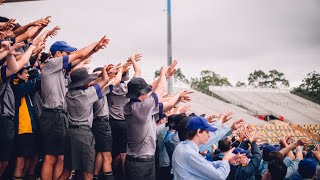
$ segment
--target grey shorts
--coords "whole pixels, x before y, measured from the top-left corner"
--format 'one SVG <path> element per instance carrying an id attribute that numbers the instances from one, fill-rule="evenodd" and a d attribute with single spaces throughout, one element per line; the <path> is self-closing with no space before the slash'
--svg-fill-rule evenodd
<path id="1" fill-rule="evenodd" d="M 79 170 L 83 172 L 93 173 L 94 168 L 95 152 L 94 145 L 95 147 L 95 140 L 93 135 L 90 129 L 74 128 L 69 128 L 66 132 L 66 149 L 64 159 L 64 169 L 71 170 Z"/>

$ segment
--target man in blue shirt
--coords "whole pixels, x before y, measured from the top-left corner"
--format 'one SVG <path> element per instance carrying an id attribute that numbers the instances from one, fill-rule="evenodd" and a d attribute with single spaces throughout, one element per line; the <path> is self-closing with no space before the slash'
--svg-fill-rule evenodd
<path id="1" fill-rule="evenodd" d="M 174 179 L 186 179 L 190 180 L 207 179 L 226 179 L 230 171 L 229 161 L 233 161 L 234 164 L 235 162 L 234 158 L 238 158 L 244 155 L 236 155 L 231 152 L 235 149 L 233 148 L 224 154 L 222 161 L 209 162 L 199 154 L 199 146 L 206 143 L 210 137 L 209 132 L 213 132 L 218 130 L 208 124 L 208 120 L 200 116 L 195 116 L 190 119 L 187 125 L 187 129 L 186 136 L 187 140 L 180 143 L 176 148 L 173 154 L 172 161 L 172 170 L 174 175 Z"/>

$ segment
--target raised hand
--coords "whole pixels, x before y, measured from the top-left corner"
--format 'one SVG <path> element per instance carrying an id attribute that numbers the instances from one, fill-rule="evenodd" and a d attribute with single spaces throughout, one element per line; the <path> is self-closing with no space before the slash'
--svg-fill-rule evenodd
<path id="1" fill-rule="evenodd" d="M 137 62 L 141 60 L 142 56 L 142 54 L 137 53 L 133 56 L 129 57 L 127 62 L 132 62 L 132 60 L 135 60 Z"/>
<path id="2" fill-rule="evenodd" d="M 6 23 L 1 26 L 0 25 L 0 30 L 4 30 L 5 31 L 12 28 L 13 29 L 15 22 L 16 19 L 9 19 Z"/>
<path id="3" fill-rule="evenodd" d="M 50 36 L 52 38 L 57 35 L 59 30 L 60 30 L 60 27 L 57 26 L 55 27 L 49 31 L 48 32 L 47 36 Z"/>
<path id="4" fill-rule="evenodd" d="M 190 109 L 191 111 L 191 105 L 187 105 L 183 106 L 178 106 L 178 113 L 185 113 L 189 111 Z"/>
<path id="5" fill-rule="evenodd" d="M 207 117 L 209 123 L 212 123 L 216 121 L 214 118 L 218 118 L 218 116 L 216 115 L 211 115 Z"/>
<path id="6" fill-rule="evenodd" d="M 109 45 L 109 39 L 106 38 L 106 36 L 103 36 L 99 41 L 95 48 L 94 49 L 95 52 L 99 51 L 100 49 L 104 49 L 105 48 L 108 43 Z"/>
<path id="7" fill-rule="evenodd" d="M 305 146 L 309 144 L 311 142 L 309 138 L 300 138 L 297 142 L 297 144 L 301 146 Z"/>
<path id="8" fill-rule="evenodd" d="M 230 112 L 226 112 L 219 115 L 219 120 L 223 123 L 228 122 L 231 118 L 232 120 L 232 116 L 230 115 L 235 114 L 233 112 L 229 111 Z"/>
<path id="9" fill-rule="evenodd" d="M 163 66 L 160 70 L 160 75 L 163 74 L 161 75 L 166 75 L 167 72 L 169 68 L 168 66 Z"/>
<path id="10" fill-rule="evenodd" d="M 259 138 L 260 137 L 256 134 L 251 133 L 253 132 L 247 132 L 246 131 L 245 136 L 249 141 L 249 142 L 253 143 L 251 142 L 257 142 Z"/>
<path id="11" fill-rule="evenodd" d="M 177 60 L 174 60 L 170 66 L 169 67 L 166 73 L 166 77 L 167 79 L 172 76 L 173 76 L 176 70 L 175 68 L 178 62 Z"/>
<path id="12" fill-rule="evenodd" d="M 240 128 L 244 125 L 244 120 L 242 119 L 239 120 L 234 122 L 231 127 L 231 130 L 236 130 Z"/>
<path id="13" fill-rule="evenodd" d="M 123 67 L 122 72 L 124 73 L 130 70 L 131 66 L 130 68 L 131 65 L 132 64 L 128 62 L 124 64 Z"/>
<path id="14" fill-rule="evenodd" d="M 191 91 L 183 90 L 185 91 L 180 91 L 179 101 L 181 102 L 185 102 L 183 103 L 191 101 L 191 99 L 189 95 L 190 94 L 194 93 Z"/>
<path id="15" fill-rule="evenodd" d="M 51 16 L 47 16 L 47 17 L 42 18 L 34 22 L 33 23 L 34 26 L 43 26 L 45 27 L 52 21 L 50 20 Z"/>

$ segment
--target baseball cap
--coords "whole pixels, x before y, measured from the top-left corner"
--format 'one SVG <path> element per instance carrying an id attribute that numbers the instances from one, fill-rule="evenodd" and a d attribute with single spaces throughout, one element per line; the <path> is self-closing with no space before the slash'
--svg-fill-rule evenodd
<path id="1" fill-rule="evenodd" d="M 300 175 L 305 178 L 306 177 L 314 175 L 316 171 L 316 164 L 311 160 L 307 158 L 308 159 L 301 160 L 299 163 L 298 167 L 298 171 Z"/>
<path id="2" fill-rule="evenodd" d="M 234 154 L 239 154 L 237 153 L 249 155 L 250 154 L 250 150 L 245 150 L 241 148 L 235 148 L 233 151 Z"/>
<path id="3" fill-rule="evenodd" d="M 56 42 L 52 44 L 50 48 L 50 51 L 53 57 L 57 51 L 65 51 L 70 53 L 75 51 L 78 49 L 69 45 L 64 41 L 56 41 Z"/>
<path id="4" fill-rule="evenodd" d="M 218 129 L 216 128 L 215 128 L 208 124 L 208 120 L 201 116 L 194 116 L 196 117 L 192 117 L 189 121 L 187 125 L 187 129 L 190 130 L 195 130 L 195 131 L 199 129 L 214 132 Z"/>
<path id="5" fill-rule="evenodd" d="M 270 155 L 269 157 L 270 152 L 274 151 L 278 151 L 277 148 L 271 145 L 268 145 L 263 148 L 263 152 L 262 156 L 264 161 L 269 161 L 270 159 Z"/>

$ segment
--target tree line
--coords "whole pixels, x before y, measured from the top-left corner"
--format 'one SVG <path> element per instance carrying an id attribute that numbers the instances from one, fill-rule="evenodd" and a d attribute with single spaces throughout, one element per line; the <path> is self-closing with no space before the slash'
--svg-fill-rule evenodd
<path id="1" fill-rule="evenodd" d="M 247 82 L 243 82 L 239 81 L 235 84 L 235 87 L 253 87 L 270 88 L 274 88 L 289 87 L 289 81 L 285 77 L 283 73 L 276 70 L 271 70 L 267 72 L 260 70 L 255 70 L 254 72 L 250 73 Z M 207 94 L 210 94 L 209 87 L 212 86 L 233 86 L 229 81 L 227 77 L 221 76 L 213 71 L 209 70 L 202 70 L 199 78 L 193 78 L 187 79 L 180 68 L 178 68 L 175 73 L 174 76 L 175 79 L 183 82 L 190 85 L 192 88 Z M 314 71 L 309 73 L 305 77 L 302 82 L 298 87 L 294 87 L 291 92 L 302 97 L 310 100 L 319 104 L 320 104 L 320 74 Z M 155 73 L 155 77 L 159 77 L 159 69 Z"/>

